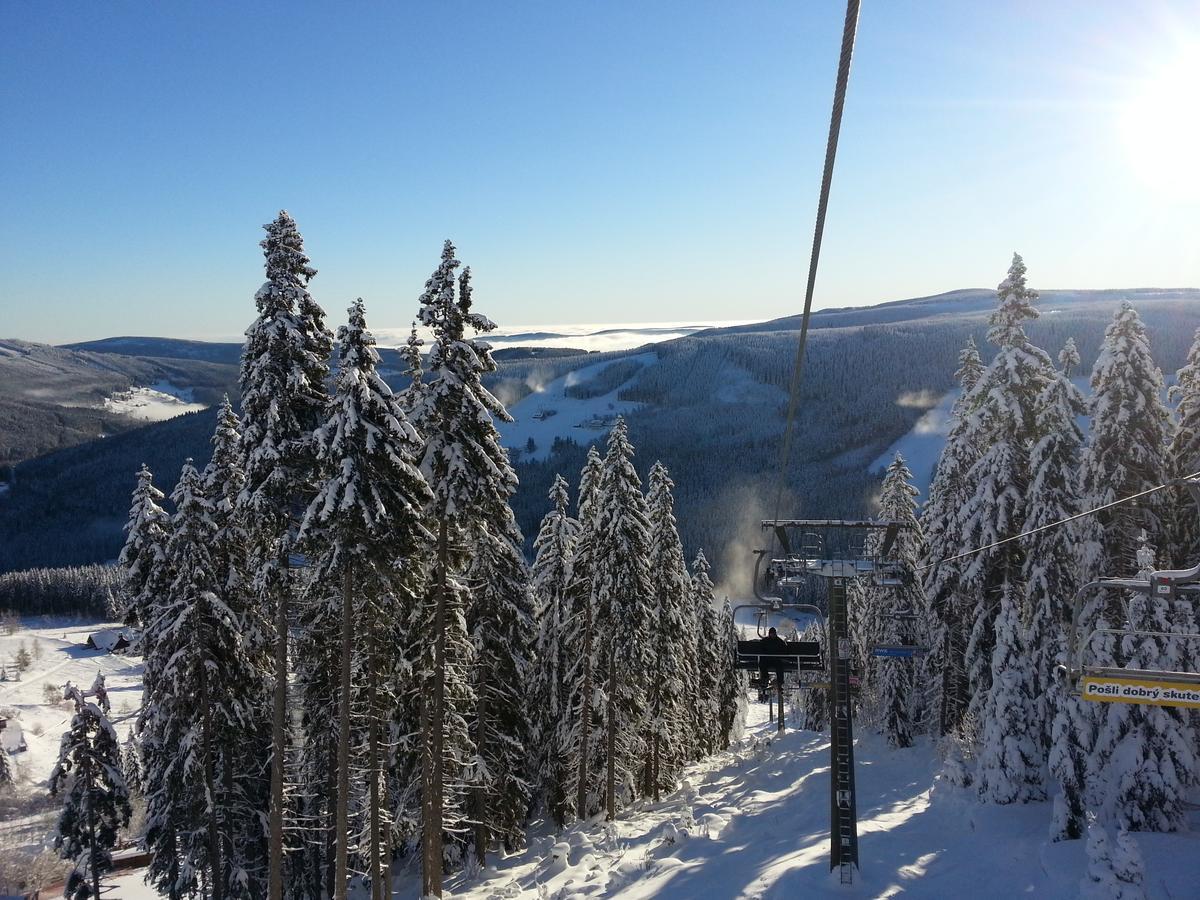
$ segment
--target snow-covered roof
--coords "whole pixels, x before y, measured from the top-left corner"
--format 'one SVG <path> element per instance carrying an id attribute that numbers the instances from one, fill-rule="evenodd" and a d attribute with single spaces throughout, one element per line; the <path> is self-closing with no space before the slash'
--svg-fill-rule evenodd
<path id="1" fill-rule="evenodd" d="M 116 648 L 122 639 L 127 643 L 131 640 L 129 633 L 126 629 L 103 629 L 92 634 L 89 639 L 91 644 L 100 650 L 111 651 Z"/>

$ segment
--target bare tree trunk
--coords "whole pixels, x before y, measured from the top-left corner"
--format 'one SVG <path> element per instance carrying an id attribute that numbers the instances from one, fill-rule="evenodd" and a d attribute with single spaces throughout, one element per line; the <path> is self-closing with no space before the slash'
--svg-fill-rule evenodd
<path id="1" fill-rule="evenodd" d="M 339 758 L 338 739 L 327 736 L 327 741 L 325 746 L 327 757 L 326 762 L 327 766 L 325 792 L 326 800 L 325 810 L 327 825 L 324 831 L 324 845 L 323 850 L 324 862 L 319 881 L 323 883 L 324 891 L 320 896 L 331 898 L 335 897 L 336 852 L 337 832 L 336 821 L 339 792 L 338 788 Z"/>
<path id="2" fill-rule="evenodd" d="M 377 684 L 379 673 L 374 615 L 373 610 L 370 619 L 368 641 L 368 743 L 369 763 L 368 768 L 369 786 L 370 870 L 372 900 L 382 900 L 383 894 L 381 852 L 381 813 L 380 780 L 381 769 L 379 749 L 379 713 L 377 699 Z"/>
<path id="3" fill-rule="evenodd" d="M 100 886 L 96 835 L 95 830 L 95 818 L 90 787 L 84 795 L 85 799 L 84 804 L 86 811 L 88 825 L 89 841 L 90 871 L 92 886 L 92 897 L 100 898 Z M 84 778 L 87 785 L 94 785 L 94 775 L 92 771 L 91 756 L 88 752 L 84 757 L 82 762 L 80 776 Z"/>
<path id="4" fill-rule="evenodd" d="M 343 573 L 342 596 L 342 632 L 339 685 L 339 702 L 337 756 L 337 785 L 336 792 L 334 900 L 346 900 L 348 887 L 348 814 L 351 683 L 351 660 L 353 636 L 352 591 L 351 573 L 348 567 Z"/>
<path id="5" fill-rule="evenodd" d="M 223 864 L 221 876 L 224 885 L 230 885 L 233 850 L 232 816 L 230 814 L 230 806 L 233 802 L 234 794 L 234 783 L 231 748 L 224 748 L 223 757 L 223 770 L 222 775 L 226 814 L 223 830 L 224 841 Z"/>
<path id="6" fill-rule="evenodd" d="M 615 642 L 608 655 L 607 740 L 606 805 L 606 818 L 610 821 L 614 820 L 616 815 L 615 790 L 616 715 L 616 688 L 617 680 Z"/>
<path id="7" fill-rule="evenodd" d="M 272 729 L 272 766 L 271 771 L 268 852 L 269 856 L 268 891 L 270 900 L 283 900 L 283 838 L 284 802 L 283 791 L 286 739 L 288 662 L 288 594 L 290 586 L 288 582 L 288 557 L 285 551 L 277 562 L 280 568 L 280 582 L 277 586 L 276 611 L 275 678 Z"/>
<path id="8" fill-rule="evenodd" d="M 591 707 L 593 674 L 592 668 L 593 620 L 592 607 L 589 601 L 584 624 L 584 636 L 583 659 L 584 670 L 581 700 L 581 736 L 579 752 L 580 756 L 577 775 L 576 817 L 581 820 L 587 816 L 586 798 L 587 794 L 588 764 L 591 719 L 592 715 Z"/>
<path id="9" fill-rule="evenodd" d="M 473 808 L 475 855 L 481 868 L 486 864 L 486 854 L 488 839 L 488 829 L 485 823 L 486 809 L 486 787 L 482 784 L 475 784 L 472 789 L 472 804 Z M 487 711 L 481 684 L 477 702 L 477 724 L 476 751 L 482 757 L 486 734 L 487 723 L 486 719 Z"/>
<path id="10" fill-rule="evenodd" d="M 202 655 L 200 662 L 200 695 L 202 734 L 201 754 L 204 784 L 208 803 L 207 827 L 209 850 L 209 870 L 211 874 L 213 900 L 223 900 L 223 885 L 221 881 L 222 864 L 219 833 L 217 823 L 217 803 L 212 752 L 212 706 L 208 683 L 207 673 Z M 204 647 L 208 645 L 207 629 L 201 626 L 202 630 L 200 637 Z"/>
<path id="11" fill-rule="evenodd" d="M 442 890 L 444 757 L 445 643 L 445 624 L 448 587 L 447 583 L 449 562 L 448 531 L 446 520 L 443 516 L 439 522 L 435 578 L 435 611 L 433 625 L 434 654 L 432 691 L 426 694 L 423 717 L 425 753 L 423 760 L 423 864 L 422 869 L 423 895 L 441 898 Z"/>

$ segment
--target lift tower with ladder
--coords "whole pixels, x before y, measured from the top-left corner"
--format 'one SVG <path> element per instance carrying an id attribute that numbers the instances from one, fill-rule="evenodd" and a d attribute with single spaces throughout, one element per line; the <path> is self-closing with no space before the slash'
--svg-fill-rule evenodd
<path id="1" fill-rule="evenodd" d="M 762 529 L 772 531 L 780 554 L 771 558 L 764 574 L 767 587 L 785 593 L 798 589 L 815 577 L 824 581 L 827 588 L 828 651 L 831 747 L 831 869 L 838 869 L 841 883 L 852 884 L 859 865 L 853 743 L 852 658 L 847 605 L 847 588 L 851 578 L 870 577 L 879 586 L 898 586 L 904 583 L 903 563 L 889 558 L 899 531 L 910 526 L 895 521 L 778 519 L 762 521 Z"/>

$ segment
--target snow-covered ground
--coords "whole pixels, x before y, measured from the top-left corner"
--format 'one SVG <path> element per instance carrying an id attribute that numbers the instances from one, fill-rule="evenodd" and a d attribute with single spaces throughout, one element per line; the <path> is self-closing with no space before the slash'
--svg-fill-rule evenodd
<path id="1" fill-rule="evenodd" d="M 15 658 L 23 647 L 32 659 L 30 667 L 20 675 L 21 680 L 0 682 L 0 714 L 11 718 L 21 726 L 28 749 L 10 755 L 16 772 L 16 789 L 20 798 L 35 800 L 46 792 L 46 784 L 57 757 L 61 737 L 71 721 L 71 705 L 51 698 L 51 691 L 61 698 L 61 687 L 69 680 L 87 691 L 99 671 L 104 673 L 112 707 L 111 717 L 120 739 L 125 739 L 141 701 L 142 683 L 142 659 L 136 656 L 111 654 L 86 648 L 86 640 L 93 632 L 118 625 L 50 617 L 30 620 L 12 636 L 0 632 L 0 657 L 12 679 Z M 0 821 L 0 848 L 34 850 L 45 845 L 57 812 L 44 810 L 9 821 Z"/>
<path id="2" fill-rule="evenodd" d="M 607 360 L 574 370 L 544 385 L 537 385 L 533 392 L 507 409 L 515 421 L 511 423 L 496 423 L 504 445 L 522 451 L 523 459 L 543 459 L 548 457 L 555 437 L 572 438 L 584 446 L 591 440 L 602 442 L 616 416 L 637 409 L 641 404 L 617 399 L 619 391 L 639 373 L 633 372 L 627 381 L 601 396 L 579 399 L 567 396 L 565 392 L 570 386 L 583 385 L 614 364 L 625 365 L 634 360 L 644 366 L 652 364 L 657 358 L 654 352 L 646 352 L 615 361 Z M 531 454 L 524 451 L 530 437 L 534 439 L 535 449 Z"/>
<path id="3" fill-rule="evenodd" d="M 106 410 L 144 421 L 163 421 L 183 414 L 202 410 L 206 408 L 204 404 L 192 402 L 192 393 L 190 389 L 180 389 L 166 382 L 160 382 L 150 387 L 136 387 L 113 395 L 104 400 L 104 406 Z"/>
<path id="4" fill-rule="evenodd" d="M 952 422 L 951 411 L 960 391 L 956 389 L 942 396 L 937 403 L 925 412 L 910 431 L 897 440 L 869 465 L 869 471 L 875 472 L 885 469 L 892 461 L 897 451 L 902 455 L 913 474 L 914 485 L 918 488 L 922 500 L 926 497 L 932 476 Z"/>
<path id="5" fill-rule="evenodd" d="M 1048 842 L 1049 803 L 1002 807 L 982 806 L 971 793 L 937 778 L 937 761 L 927 742 L 908 750 L 890 750 L 880 738 L 861 729 L 856 746 L 861 869 L 859 886 L 848 890 L 835 883 L 828 871 L 829 743 L 827 735 L 793 730 L 780 737 L 766 720 L 766 705 L 751 703 L 746 737 L 734 748 L 688 768 L 682 788 L 658 803 L 639 801 L 611 825 L 598 819 L 556 834 L 544 826 L 533 827 L 527 850 L 497 861 L 482 873 L 456 875 L 447 879 L 447 896 L 469 900 L 580 900 L 591 897 L 627 900 L 782 900 L 806 896 L 969 898 L 1075 898 L 1085 866 L 1084 842 Z M 42 686 L 70 680 L 88 687 L 98 669 L 105 671 L 118 730 L 123 739 L 140 698 L 141 659 L 97 653 L 81 646 L 90 632 L 103 626 L 55 621 L 0 638 L 0 653 L 7 662 L 24 644 L 35 660 L 20 684 L 0 683 L 0 706 L 13 709 L 26 727 L 30 750 L 14 755 L 23 791 L 43 790 L 69 713 L 65 706 L 45 702 Z M 1192 832 L 1173 835 L 1135 834 L 1145 863 L 1148 899 L 1200 898 L 1200 815 L 1193 813 Z M 0 825 L 0 847 L 42 846 L 54 821 L 52 810 Z M 111 877 L 112 896 L 128 900 L 157 900 L 138 870 Z M 419 896 L 419 877 L 411 864 L 398 873 L 395 897 L 408 900 Z"/>
<path id="6" fill-rule="evenodd" d="M 659 803 L 639 802 L 610 826 L 598 821 L 560 833 L 534 832 L 528 850 L 503 860 L 476 877 L 459 876 L 448 880 L 449 896 L 471 900 L 609 898 L 625 900 L 738 900 L 824 896 L 962 898 L 1075 898 L 1085 866 L 1084 841 L 1048 843 L 1049 803 L 1007 807 L 981 806 L 972 794 L 935 778 L 935 758 L 927 744 L 907 750 L 890 750 L 878 736 L 861 734 L 856 744 L 861 873 L 859 886 L 846 890 L 829 874 L 829 740 L 824 734 L 791 730 L 780 739 L 766 720 L 766 705 L 752 704 L 748 734 L 738 747 L 688 769 L 683 788 Z M 1136 834 L 1146 865 L 1146 894 L 1151 900 L 1200 896 L 1200 831 L 1176 835 Z M 410 871 L 399 885 L 398 898 L 416 898 L 419 883 Z"/>

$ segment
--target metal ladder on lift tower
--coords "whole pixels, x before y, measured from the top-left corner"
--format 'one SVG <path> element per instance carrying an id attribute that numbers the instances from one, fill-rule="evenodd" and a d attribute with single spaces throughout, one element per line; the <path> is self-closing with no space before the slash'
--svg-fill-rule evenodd
<path id="1" fill-rule="evenodd" d="M 831 867 L 838 867 L 841 884 L 852 884 L 858 864 L 856 807 L 853 744 L 853 727 L 850 688 L 850 650 L 845 577 L 834 577 L 830 583 L 829 656 L 830 663 L 831 733 L 833 757 L 835 768 L 831 778 L 831 818 L 834 825 L 831 844 Z"/>

